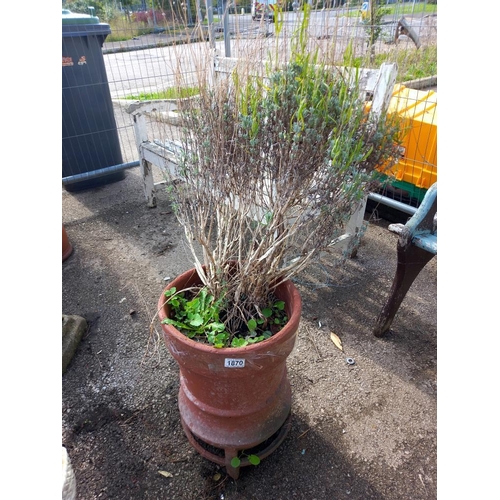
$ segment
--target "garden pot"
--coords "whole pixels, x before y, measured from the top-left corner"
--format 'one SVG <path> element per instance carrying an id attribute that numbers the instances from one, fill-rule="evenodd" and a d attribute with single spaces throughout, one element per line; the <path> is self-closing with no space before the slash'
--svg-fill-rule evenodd
<path id="1" fill-rule="evenodd" d="M 300 295 L 291 281 L 285 281 L 274 290 L 277 298 L 285 302 L 285 309 L 289 319 L 284 328 L 267 340 L 240 348 L 218 348 L 190 339 L 171 325 L 162 324 L 163 334 L 166 346 L 180 367 L 180 385 L 178 401 L 182 425 L 191 444 L 202 456 L 225 467 L 233 479 L 238 477 L 240 467 L 250 464 L 245 456 L 253 454 L 262 459 L 276 449 L 285 437 L 290 425 L 291 390 L 286 367 L 286 360 L 295 345 L 302 307 Z M 196 270 L 192 269 L 179 276 L 166 287 L 165 291 L 172 287 L 181 290 L 201 283 Z M 158 304 L 160 321 L 170 316 L 170 309 L 163 293 Z M 242 460 L 238 468 L 231 467 L 231 459 L 237 456 Z"/>
<path id="2" fill-rule="evenodd" d="M 66 231 L 64 225 L 62 227 L 62 259 L 63 263 L 72 253 L 73 249 L 71 242 L 70 242 Z"/>

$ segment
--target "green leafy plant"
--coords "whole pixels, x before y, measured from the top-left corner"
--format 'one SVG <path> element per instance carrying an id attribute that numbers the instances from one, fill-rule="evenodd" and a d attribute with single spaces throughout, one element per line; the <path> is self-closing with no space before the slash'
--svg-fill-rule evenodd
<path id="1" fill-rule="evenodd" d="M 216 299 L 203 288 L 190 299 L 186 297 L 187 291 L 182 291 L 178 293 L 175 287 L 173 287 L 164 293 L 172 309 L 174 319 L 170 318 L 163 320 L 163 323 L 172 325 L 177 328 L 189 338 L 204 339 L 215 347 L 223 347 L 230 336 L 225 330 L 225 325 L 219 319 L 220 306 L 223 299 Z"/>
<path id="2" fill-rule="evenodd" d="M 285 325 L 288 320 L 285 310 L 285 303 L 281 301 L 270 302 L 269 306 L 262 309 L 261 316 L 256 318 L 250 318 L 246 324 L 242 323 L 237 331 L 232 334 L 228 333 L 224 324 L 220 318 L 228 315 L 225 311 L 226 304 L 223 298 L 216 299 L 208 291 L 206 287 L 180 291 L 173 287 L 165 292 L 165 297 L 172 311 L 171 318 L 164 319 L 162 323 L 172 325 L 189 338 L 209 344 L 217 348 L 228 347 L 241 347 L 268 339 Z"/>
<path id="3" fill-rule="evenodd" d="M 236 468 L 240 466 L 241 464 L 241 458 L 245 458 L 244 457 L 248 458 L 249 463 L 256 466 L 260 464 L 260 458 L 256 455 L 252 454 L 248 455 L 242 452 L 239 457 L 233 457 L 230 463 L 232 467 Z"/>
<path id="4" fill-rule="evenodd" d="M 379 0 L 371 0 L 368 15 L 365 22 L 365 31 L 367 35 L 367 44 L 370 49 L 370 57 L 372 61 L 375 56 L 375 42 L 379 39 L 382 32 L 382 18 L 390 13 L 389 9 L 384 6 L 379 5 Z"/>

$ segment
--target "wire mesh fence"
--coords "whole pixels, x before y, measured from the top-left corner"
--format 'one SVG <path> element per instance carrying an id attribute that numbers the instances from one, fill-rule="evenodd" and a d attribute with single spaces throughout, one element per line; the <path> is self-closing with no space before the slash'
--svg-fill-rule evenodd
<path id="1" fill-rule="evenodd" d="M 186 81 L 201 68 L 194 61 L 206 60 L 207 65 L 213 54 L 259 62 L 278 39 L 289 40 L 300 25 L 305 7 L 303 2 L 276 0 L 228 1 L 216 0 L 180 2 L 174 0 L 154 2 L 154 10 L 151 2 L 104 2 L 94 9 L 79 8 L 80 2 L 67 0 L 63 5 L 69 12 L 63 14 L 63 183 L 67 190 L 86 184 L 82 181 L 105 180 L 112 174 L 118 176 L 139 164 L 132 116 L 126 112 L 126 106 L 135 100 L 167 98 L 171 90 L 178 87 L 179 75 Z M 398 76 L 392 112 L 399 113 L 411 130 L 404 143 L 405 156 L 391 183 L 386 185 L 384 193 L 410 206 L 418 206 L 427 189 L 437 178 L 437 1 L 427 0 L 422 2 L 394 0 L 383 2 L 329 1 L 309 2 L 310 14 L 307 35 L 311 48 L 330 51 L 339 66 L 349 64 L 377 68 L 383 62 L 397 62 Z M 158 116 L 149 116 L 150 133 L 162 141 L 172 132 Z"/>

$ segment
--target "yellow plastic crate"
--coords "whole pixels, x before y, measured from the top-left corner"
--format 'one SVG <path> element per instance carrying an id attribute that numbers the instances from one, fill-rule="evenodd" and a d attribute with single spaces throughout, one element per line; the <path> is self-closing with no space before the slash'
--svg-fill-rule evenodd
<path id="1" fill-rule="evenodd" d="M 405 133 L 402 144 L 404 150 L 404 154 L 398 163 L 385 173 L 391 176 L 397 181 L 409 184 L 420 188 L 427 189 L 437 181 L 437 93 L 433 91 L 418 90 L 410 89 L 402 85 L 396 85 L 388 109 L 388 113 L 397 113 L 401 118 Z"/>

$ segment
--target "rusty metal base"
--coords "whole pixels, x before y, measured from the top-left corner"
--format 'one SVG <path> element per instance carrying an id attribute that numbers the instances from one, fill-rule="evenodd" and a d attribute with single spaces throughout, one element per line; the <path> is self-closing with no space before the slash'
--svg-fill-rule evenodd
<path id="1" fill-rule="evenodd" d="M 257 455 L 261 460 L 268 456 L 279 447 L 279 445 L 283 442 L 291 427 L 291 414 L 290 412 L 282 426 L 272 436 L 256 446 L 249 449 L 242 450 L 233 448 L 218 448 L 204 441 L 190 431 L 181 416 L 182 427 L 191 445 L 205 458 L 226 468 L 228 475 L 234 479 L 238 479 L 241 467 L 251 465 L 246 456 L 239 456 L 243 453 L 245 455 Z M 231 460 L 235 457 L 239 457 L 241 461 L 240 466 L 236 468 L 231 465 Z"/>

